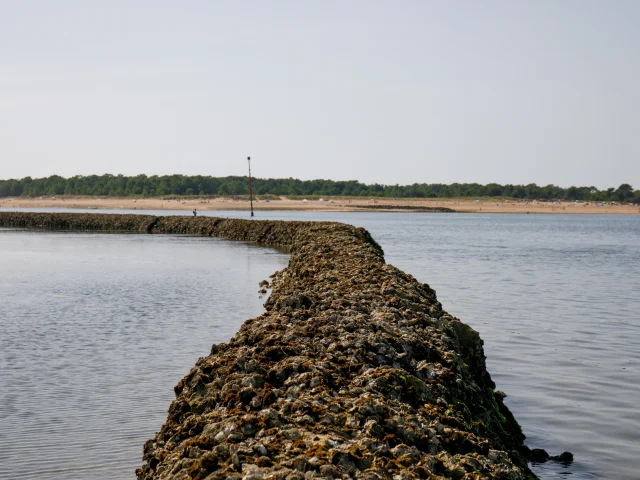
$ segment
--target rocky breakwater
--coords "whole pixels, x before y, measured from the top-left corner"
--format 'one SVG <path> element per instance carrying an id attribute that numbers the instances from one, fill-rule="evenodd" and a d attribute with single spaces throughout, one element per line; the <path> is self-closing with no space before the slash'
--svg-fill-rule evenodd
<path id="1" fill-rule="evenodd" d="M 386 211 L 408 211 L 424 213 L 424 212 L 435 213 L 456 213 L 455 210 L 445 207 L 432 207 L 416 205 L 398 205 L 376 204 L 374 205 L 343 205 L 351 208 L 375 210 Z"/>
<path id="2" fill-rule="evenodd" d="M 477 332 L 446 313 L 430 287 L 385 262 L 382 250 L 365 230 L 342 224 L 306 222 L 269 222 L 210 218 L 162 217 L 124 215 L 0 213 L 0 226 L 58 228 L 214 235 L 226 238 L 289 246 L 292 255 L 288 267 L 274 275 L 264 315 L 248 320 L 228 343 L 215 345 L 175 387 L 176 400 L 170 405 L 167 421 L 153 439 L 144 444 L 144 465 L 136 471 L 138 479 L 224 479 L 391 478 L 516 479 L 535 478 L 526 466 L 530 450 L 523 444 L 524 436 L 486 370 L 483 343 Z"/>

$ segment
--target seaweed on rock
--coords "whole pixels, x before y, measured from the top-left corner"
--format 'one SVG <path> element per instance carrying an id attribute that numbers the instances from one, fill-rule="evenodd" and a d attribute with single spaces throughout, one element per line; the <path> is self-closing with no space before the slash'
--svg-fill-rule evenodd
<path id="1" fill-rule="evenodd" d="M 176 399 L 171 403 L 166 424 L 144 447 L 144 465 L 136 471 L 138 479 L 218 479 L 389 478 L 516 479 L 535 478 L 527 466 L 523 432 L 501 399 L 486 368 L 483 343 L 477 332 L 445 312 L 430 287 L 385 262 L 382 250 L 365 230 L 338 223 L 259 221 L 197 217 L 157 217 L 128 215 L 0 213 L 0 226 L 59 228 L 209 235 L 290 247 L 290 265 L 274 275 L 265 313 L 245 322 L 230 342 L 213 346 L 209 355 L 199 359 L 192 371 L 175 386 Z"/>

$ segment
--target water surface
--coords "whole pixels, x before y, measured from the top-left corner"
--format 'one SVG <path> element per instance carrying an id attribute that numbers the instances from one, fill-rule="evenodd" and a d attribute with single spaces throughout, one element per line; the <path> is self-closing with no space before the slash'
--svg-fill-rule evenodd
<path id="1" fill-rule="evenodd" d="M 636 405 L 640 390 L 640 216 L 431 214 L 411 213 L 256 212 L 257 219 L 335 220 L 366 227 L 384 248 L 387 261 L 435 288 L 446 310 L 477 329 L 484 340 L 489 371 L 524 430 L 529 446 L 546 448 L 553 454 L 569 449 L 577 456 L 574 464 L 566 468 L 550 463 L 533 467 L 543 479 L 569 475 L 574 479 L 637 479 L 640 468 L 640 413 Z M 174 323 L 189 316 L 195 324 L 191 331 L 169 325 L 148 348 L 146 335 L 137 332 L 135 350 L 125 362 L 134 373 L 140 369 L 136 351 L 157 350 L 159 341 L 173 347 L 173 356 L 180 356 L 179 349 L 185 347 L 184 365 L 174 370 L 174 378 L 162 384 L 164 373 L 146 373 L 144 387 L 127 394 L 143 403 L 153 387 L 163 414 L 169 402 L 166 389 L 185 374 L 198 356 L 205 354 L 210 343 L 228 339 L 243 320 L 261 311 L 255 296 L 255 282 L 286 263 L 286 257 L 270 252 L 266 260 L 256 253 L 261 250 L 243 246 L 226 265 L 242 265 L 247 253 L 265 262 L 265 269 L 252 280 L 210 287 L 210 298 L 185 286 L 172 300 L 173 309 L 188 309 L 189 315 L 176 314 Z M 154 283 L 159 292 L 135 288 L 127 298 L 124 284 L 119 295 L 104 299 L 107 306 L 123 298 L 113 313 L 113 323 L 144 322 L 144 310 L 132 310 L 128 305 L 146 297 L 150 305 L 173 289 L 173 270 L 161 273 L 162 268 L 148 269 L 137 263 L 138 282 Z M 201 304 L 208 301 L 219 310 L 246 282 L 250 287 L 245 296 L 256 301 L 253 312 L 240 312 L 243 302 L 227 302 L 228 312 L 207 331 L 211 319 Z M 16 261 L 13 274 L 0 285 L 18 285 L 22 274 L 43 279 L 38 261 Z M 27 378 L 40 365 L 32 355 L 19 359 L 30 350 L 34 334 L 26 334 L 12 361 L 23 362 Z M 171 258 L 175 245 L 216 250 L 209 239 L 154 240 L 150 241 L 167 242 L 164 257 Z M 188 278 L 194 270 L 204 277 L 211 267 L 194 260 L 176 268 Z M 47 441 L 47 431 L 25 429 L 27 437 L 17 442 L 24 448 L 34 441 Z M 87 437 L 107 441 L 97 425 L 95 432 L 77 432 L 77 448 L 87 448 Z M 144 433 L 127 470 L 120 478 L 132 478 L 143 440 L 151 436 Z M 90 269 L 89 282 L 108 282 L 109 274 Z M 201 212 L 214 216 L 247 217 L 246 212 Z M 143 424 L 141 416 L 127 400 L 121 407 Z M 77 249 L 70 245 L 58 262 L 64 265 Z M 49 378 L 66 377 L 68 365 L 63 364 Z M 162 421 L 149 417 L 147 431 L 155 432 Z M 91 472 L 76 478 L 114 478 Z M 51 300 L 47 303 L 58 311 L 67 304 Z M 20 304 L 20 296 L 16 294 L 4 309 Z M 123 390 L 112 389 L 113 402 L 118 402 Z M 82 399 L 74 399 L 71 409 L 84 406 Z M 0 373 L 11 367 L 3 356 Z M 153 361 L 173 365 L 174 361 L 163 357 Z M 28 382 L 11 390 L 21 395 Z M 33 289 L 35 297 L 52 287 Z M 116 256 L 112 268 L 127 261 Z M 0 431 L 0 456 L 6 451 Z M 76 234 L 57 235 L 66 242 Z M 185 212 L 143 212 L 134 213 L 180 214 Z M 108 239 L 126 236 L 85 236 Z M 88 397 L 97 385 L 86 386 Z M 68 326 L 71 337 L 78 324 Z M 107 244 L 94 251 L 110 251 Z M 16 442 L 14 432 L 5 441 Z M 132 445 L 137 431 L 130 431 Z M 32 235 L 52 238 L 45 233 Z M 0 257 L 3 270 L 6 257 Z"/>
<path id="2" fill-rule="evenodd" d="M 173 387 L 191 368 L 199 357 L 208 354 L 212 344 L 228 340 L 245 320 L 263 312 L 262 300 L 258 298 L 258 282 L 288 263 L 288 255 L 253 246 L 207 238 L 168 236 L 67 233 L 34 233 L 0 230 L 0 478 L 9 480 L 28 479 L 133 479 L 141 462 L 142 446 L 164 423 L 168 406 L 174 397 Z"/>

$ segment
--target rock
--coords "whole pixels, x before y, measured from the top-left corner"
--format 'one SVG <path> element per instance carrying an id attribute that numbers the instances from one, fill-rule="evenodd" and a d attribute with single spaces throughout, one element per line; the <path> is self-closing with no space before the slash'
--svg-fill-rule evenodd
<path id="1" fill-rule="evenodd" d="M 533 462 L 540 463 L 546 462 L 549 458 L 549 457 L 548 453 L 543 449 L 535 448 L 530 450 L 528 459 Z"/>
<path id="2" fill-rule="evenodd" d="M 483 344 L 477 332 L 446 313 L 431 288 L 385 262 L 382 249 L 364 229 L 336 223 L 239 220 L 208 217 L 163 217 L 124 215 L 1 212 L 0 226 L 9 227 L 204 235 L 287 247 L 291 253 L 288 267 L 274 274 L 265 313 L 246 322 L 229 342 L 212 346 L 210 356 L 202 357 L 175 388 L 176 400 L 171 404 L 167 420 L 155 437 L 144 445 L 143 466 L 136 471 L 138 480 L 167 479 L 286 478 L 423 478 L 427 477 L 519 479 L 536 477 L 527 469 L 525 438 L 486 369 Z M 542 458 L 546 452 L 533 449 L 528 457 Z M 557 461 L 569 461 L 569 453 L 558 456 Z"/>
<path id="3" fill-rule="evenodd" d="M 567 465 L 573 462 L 573 454 L 569 452 L 564 452 L 559 455 L 553 456 L 549 455 L 546 450 L 537 448 L 529 449 L 525 447 L 525 449 L 520 448 L 520 451 L 529 461 L 537 463 L 543 463 L 549 460 L 558 462 Z"/>
<path id="4" fill-rule="evenodd" d="M 572 463 L 574 458 L 572 453 L 566 451 L 558 455 L 549 457 L 550 460 L 556 461 L 564 464 L 568 464 Z"/>

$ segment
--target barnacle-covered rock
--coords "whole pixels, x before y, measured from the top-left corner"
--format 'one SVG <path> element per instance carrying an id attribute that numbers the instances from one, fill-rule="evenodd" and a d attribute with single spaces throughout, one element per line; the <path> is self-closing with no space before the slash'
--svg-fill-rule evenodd
<path id="1" fill-rule="evenodd" d="M 215 345 L 175 387 L 176 398 L 170 406 L 166 424 L 144 447 L 144 465 L 137 470 L 138 479 L 235 479 L 390 478 L 515 479 L 535 478 L 526 466 L 524 436 L 486 370 L 482 340 L 476 332 L 445 312 L 430 287 L 385 262 L 381 248 L 365 230 L 338 223 L 255 221 L 201 217 L 158 217 L 129 215 L 0 213 L 0 226 L 35 227 L 208 235 L 287 247 L 292 252 L 288 267 L 272 276 L 265 314 L 246 321 L 229 343 Z"/>

